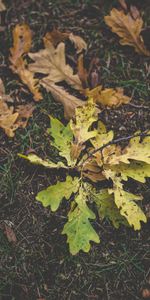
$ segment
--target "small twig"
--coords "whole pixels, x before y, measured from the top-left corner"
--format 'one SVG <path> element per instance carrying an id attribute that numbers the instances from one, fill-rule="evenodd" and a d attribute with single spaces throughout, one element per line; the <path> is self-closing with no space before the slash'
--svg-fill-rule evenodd
<path id="1" fill-rule="evenodd" d="M 140 134 L 131 135 L 129 136 L 116 139 L 114 139 L 111 141 L 96 149 L 92 151 L 82 163 L 80 166 L 83 166 L 86 161 L 90 158 L 96 153 L 99 151 L 101 151 L 102 152 L 104 148 L 105 148 L 111 145 L 116 144 L 117 144 L 123 141 L 127 141 L 133 138 L 138 137 L 146 137 L 150 136 L 150 134 L 142 133 L 138 133 Z"/>
<path id="2" fill-rule="evenodd" d="M 150 109 L 150 107 L 148 106 L 141 105 L 137 105 L 132 103 L 130 103 L 127 105 L 137 108 Z"/>

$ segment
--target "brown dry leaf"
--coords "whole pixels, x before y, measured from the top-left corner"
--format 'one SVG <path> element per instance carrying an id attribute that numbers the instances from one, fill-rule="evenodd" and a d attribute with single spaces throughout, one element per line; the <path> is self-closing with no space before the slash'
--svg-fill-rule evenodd
<path id="1" fill-rule="evenodd" d="M 85 148 L 83 147 L 85 146 L 81 145 L 75 143 L 72 143 L 71 149 L 71 153 L 70 154 L 73 161 L 77 159 L 80 155 L 81 151 Z"/>
<path id="2" fill-rule="evenodd" d="M 75 112 L 75 109 L 80 106 L 82 106 L 86 103 L 85 102 L 70 94 L 65 90 L 61 87 L 52 82 L 47 78 L 45 78 L 40 81 L 40 82 L 43 87 L 47 89 L 46 90 L 52 94 L 56 101 L 57 101 L 63 104 L 64 108 L 64 115 L 66 119 L 70 119 L 74 116 Z"/>
<path id="3" fill-rule="evenodd" d="M 23 55 L 28 53 L 31 47 L 32 37 L 31 31 L 28 25 L 27 24 L 19 25 L 20 24 L 16 25 L 13 31 L 13 46 L 10 50 L 11 55 L 9 59 L 11 63 L 11 69 L 12 69 L 14 73 L 18 74 L 24 84 L 26 84 L 31 92 L 33 93 L 35 101 L 38 101 L 42 99 L 42 96 L 39 90 L 38 80 L 34 78 L 34 74 L 28 70 L 26 61 L 24 60 Z"/>
<path id="4" fill-rule="evenodd" d="M 133 18 L 135 20 L 139 18 L 140 18 L 140 13 L 136 6 L 132 5 L 130 7 L 130 11 L 131 15 Z"/>
<path id="5" fill-rule="evenodd" d="M 83 167 L 82 172 L 83 176 L 88 178 L 94 182 L 96 182 L 100 181 L 105 180 L 105 178 L 103 174 L 102 173 L 101 168 L 100 168 L 95 160 L 91 160 L 91 161 L 86 162 Z"/>
<path id="6" fill-rule="evenodd" d="M 41 73 L 47 75 L 45 78 L 48 81 L 55 83 L 57 83 L 61 81 L 65 81 L 69 84 L 74 88 L 78 90 L 82 90 L 82 85 L 78 75 L 73 73 L 74 72 L 70 65 L 66 64 L 65 51 L 65 43 L 61 43 L 57 46 L 56 50 L 55 48 L 51 42 L 49 41 L 47 45 L 46 49 L 43 49 L 36 53 L 29 53 L 29 57 L 35 62 L 29 65 L 29 70 L 32 72 L 37 73 Z"/>
<path id="7" fill-rule="evenodd" d="M 14 131 L 18 128 L 18 124 L 17 126 L 16 121 L 18 117 L 18 113 L 13 113 L 13 107 L 11 107 L 9 108 L 6 103 L 4 103 L 1 99 L 0 101 L 0 126 L 5 132 L 9 137 L 13 137 L 14 135 Z"/>
<path id="8" fill-rule="evenodd" d="M 63 42 L 67 39 L 69 38 L 69 33 L 65 33 L 61 32 L 58 30 L 54 28 L 51 32 L 47 32 L 44 38 L 43 39 L 45 47 L 46 49 L 49 43 L 49 41 L 55 46 L 57 46 L 58 43 Z"/>
<path id="9" fill-rule="evenodd" d="M 98 86 L 92 90 L 88 90 L 88 88 L 85 93 L 86 93 L 86 96 L 94 98 L 93 99 L 95 103 L 110 107 L 117 106 L 117 107 L 122 104 L 126 104 L 130 102 L 131 98 L 125 95 L 124 95 L 123 91 L 124 92 L 122 88 L 117 88 L 115 89 L 111 88 L 107 88 L 103 90 L 102 91 L 102 86 Z"/>
<path id="10" fill-rule="evenodd" d="M 6 6 L 4 4 L 2 0 L 0 0 L 0 12 L 3 11 L 7 10 L 6 9 Z"/>
<path id="11" fill-rule="evenodd" d="M 123 9 L 125 10 L 129 9 L 127 7 L 126 1 L 125 3 L 125 0 L 118 0 Z"/>
<path id="12" fill-rule="evenodd" d="M 27 104 L 25 105 L 19 105 L 16 110 L 16 111 L 18 114 L 17 123 L 19 127 L 25 128 L 27 125 L 29 119 L 32 115 L 35 108 L 36 107 L 31 104 Z"/>
<path id="13" fill-rule="evenodd" d="M 23 54 L 28 53 L 31 47 L 32 37 L 31 31 L 28 25 L 26 24 L 21 25 L 17 24 L 13 30 L 13 46 L 10 50 L 11 55 L 10 60 L 12 64 L 12 67 L 15 67 L 19 64 L 18 59 L 20 59 L 21 58 Z"/>
<path id="14" fill-rule="evenodd" d="M 9 226 L 5 224 L 4 227 L 5 227 L 4 232 L 9 242 L 16 243 L 17 241 L 17 239 L 13 229 Z"/>
<path id="15" fill-rule="evenodd" d="M 70 33 L 69 38 L 71 41 L 72 42 L 73 42 L 77 50 L 77 53 L 79 53 L 83 50 L 87 50 L 87 45 L 85 41 L 79 36 L 75 35 L 72 33 Z"/>
<path id="16" fill-rule="evenodd" d="M 141 17 L 137 18 L 136 20 L 132 17 L 130 13 L 126 14 L 122 11 L 116 10 L 118 9 L 113 8 L 110 13 L 110 16 L 105 16 L 105 23 L 110 27 L 111 27 L 112 32 L 116 33 L 121 39 L 120 40 L 120 44 L 123 45 L 128 45 L 134 47 L 135 51 L 140 54 L 143 54 L 147 56 L 150 56 L 150 51 L 147 50 L 145 46 L 142 38 L 140 34 L 141 34 L 142 29 L 143 25 L 143 21 Z"/>
<path id="17" fill-rule="evenodd" d="M 41 93 L 39 91 L 39 80 L 35 78 L 34 77 L 34 73 L 28 70 L 26 66 L 24 61 L 22 59 L 22 65 L 18 66 L 17 73 L 20 77 L 23 83 L 26 84 L 33 95 L 33 97 L 35 101 L 39 101 L 43 98 Z"/>
<path id="18" fill-rule="evenodd" d="M 13 105 L 9 107 L 7 103 L 8 102 L 13 102 L 9 95 L 6 95 L 5 93 L 5 89 L 2 81 L 0 78 L 0 126 L 5 132 L 9 137 L 13 137 L 15 133 L 14 132 L 18 127 L 22 127 L 24 128 L 27 124 L 28 120 L 32 115 L 34 108 L 32 104 L 26 105 L 19 105 L 15 112 L 14 109 Z"/>
<path id="19" fill-rule="evenodd" d="M 81 54 L 80 56 L 79 54 L 78 61 L 78 74 L 80 79 L 82 83 L 83 88 L 86 88 L 88 85 L 88 73 L 86 69 L 84 67 L 83 58 L 83 54 Z"/>
<path id="20" fill-rule="evenodd" d="M 61 32 L 57 29 L 54 28 L 51 32 L 47 32 L 44 38 L 43 37 L 45 48 L 47 48 L 50 41 L 54 46 L 57 46 L 58 43 L 63 42 L 68 39 L 73 43 L 74 43 L 76 50 L 77 48 L 77 53 L 79 53 L 83 50 L 85 50 L 87 49 L 87 45 L 85 41 L 79 36 L 75 35 L 72 33 L 65 33 Z"/>

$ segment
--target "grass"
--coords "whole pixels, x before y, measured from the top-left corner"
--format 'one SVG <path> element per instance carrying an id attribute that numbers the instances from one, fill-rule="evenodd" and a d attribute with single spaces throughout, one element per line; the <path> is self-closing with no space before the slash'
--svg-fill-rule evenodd
<path id="1" fill-rule="evenodd" d="M 149 279 L 149 268 L 148 263 L 150 258 L 149 241 L 149 230 L 148 225 L 143 225 L 141 233 L 123 228 L 117 230 L 113 229 L 110 223 L 105 220 L 101 224 L 98 220 L 94 223 L 99 233 L 101 240 L 100 245 L 92 245 L 92 250 L 87 254 L 81 253 L 74 257 L 69 254 L 66 238 L 61 233 L 65 220 L 64 206 L 55 214 L 44 208 L 35 200 L 35 196 L 39 190 L 56 181 L 56 177 L 61 178 L 62 174 L 55 174 L 42 168 L 32 166 L 18 158 L 17 153 L 26 153 L 26 151 L 34 149 L 38 154 L 52 157 L 55 161 L 59 159 L 57 153 L 49 146 L 50 140 L 45 130 L 49 127 L 49 113 L 63 121 L 63 108 L 48 93 L 44 92 L 44 100 L 37 104 L 35 112 L 26 129 L 19 129 L 14 139 L 9 141 L 1 131 L 0 161 L 1 159 L 0 174 L 1 222 L 10 221 L 14 224 L 14 229 L 18 242 L 14 245 L 8 242 L 2 230 L 0 230 L 0 300 L 26 300 L 44 298 L 48 300 L 62 299 L 67 300 L 85 299 L 118 300 L 141 300 L 140 290 Z M 97 56 L 100 61 L 100 80 L 105 87 L 124 87 L 127 94 L 133 96 L 133 104 L 149 106 L 148 95 L 149 84 L 145 68 L 148 58 L 138 56 L 133 50 L 119 45 L 117 37 L 109 31 L 103 20 L 103 16 L 110 11 L 110 2 L 106 0 L 99 16 L 96 17 L 97 22 L 95 23 L 84 15 L 79 15 L 82 11 L 80 1 L 76 3 L 68 1 L 64 4 L 60 1 L 55 2 L 51 1 L 39 2 L 41 4 L 30 2 L 26 8 L 20 8 L 9 3 L 7 22 L 8 29 L 4 33 L 7 51 L 11 43 L 11 34 L 12 26 L 22 20 L 30 24 L 34 33 L 34 43 L 33 48 L 38 48 L 41 43 L 41 38 L 50 19 L 52 23 L 58 22 L 60 30 L 70 30 L 84 37 L 90 46 L 89 57 Z M 149 128 L 149 113 L 147 109 L 124 106 L 113 111 L 107 110 L 103 112 L 102 117 L 108 127 L 112 128 L 119 135 L 128 134 L 137 130 Z M 6 75 L 7 91 L 20 90 L 20 79 L 15 79 L 9 71 Z M 146 203 L 148 203 L 150 194 L 149 183 L 144 188 L 139 187 L 145 196 Z M 72 13 L 72 8 L 77 11 L 76 17 L 70 18 L 62 17 L 67 8 Z M 19 94 L 19 98 L 29 101 L 28 94 Z M 6 60 L 5 49 L 0 49 Z M 132 118 L 127 119 L 128 113 L 134 114 Z M 90 2 L 84 1 L 85 8 Z M 116 1 L 112 1 L 111 6 L 116 5 Z M 146 23 L 149 20 L 146 12 Z M 85 22 L 80 23 L 81 19 Z"/>

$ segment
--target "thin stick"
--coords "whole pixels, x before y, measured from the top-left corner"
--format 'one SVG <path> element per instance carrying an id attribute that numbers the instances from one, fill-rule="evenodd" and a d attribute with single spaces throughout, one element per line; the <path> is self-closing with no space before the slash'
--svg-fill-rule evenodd
<path id="1" fill-rule="evenodd" d="M 111 145 L 116 144 L 123 141 L 127 141 L 133 138 L 138 137 L 146 137 L 150 136 L 150 134 L 142 133 L 138 133 L 140 134 L 131 135 L 129 136 L 116 139 L 114 139 L 111 141 L 96 149 L 92 151 L 82 163 L 80 166 L 83 166 L 83 164 L 97 152 L 100 151 L 102 152 L 105 147 L 106 149 L 106 147 Z"/>

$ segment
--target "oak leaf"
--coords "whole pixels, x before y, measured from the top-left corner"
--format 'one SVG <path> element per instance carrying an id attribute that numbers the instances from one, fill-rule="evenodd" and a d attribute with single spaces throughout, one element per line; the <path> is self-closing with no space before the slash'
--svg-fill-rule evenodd
<path id="1" fill-rule="evenodd" d="M 66 181 L 62 182 L 56 181 L 58 182 L 54 185 L 49 186 L 46 190 L 41 191 L 37 194 L 36 199 L 36 200 L 41 201 L 44 207 L 50 206 L 52 211 L 56 211 L 58 208 L 63 198 L 64 198 L 67 200 L 69 199 L 72 194 L 77 192 L 79 188 L 79 179 L 75 177 L 74 180 L 71 176 L 67 176 L 66 179 Z"/>
<path id="2" fill-rule="evenodd" d="M 122 104 L 126 104 L 130 102 L 131 98 L 125 95 L 124 96 L 123 89 L 121 88 L 114 88 L 116 89 L 110 88 L 102 89 L 102 86 L 98 86 L 92 90 L 86 90 L 86 94 L 88 97 L 92 97 L 95 103 L 106 106 L 111 107 L 117 107 L 121 105 Z"/>
<path id="3" fill-rule="evenodd" d="M 34 53 L 28 53 L 29 57 L 35 62 L 29 65 L 29 70 L 32 72 L 37 73 L 41 73 L 47 75 L 44 79 L 45 79 L 51 83 L 51 82 L 56 83 L 63 81 L 65 81 L 69 84 L 74 88 L 81 91 L 82 87 L 81 82 L 77 74 L 74 74 L 73 70 L 70 65 L 66 64 L 65 51 L 65 44 L 63 43 L 58 44 L 57 48 L 55 50 L 55 48 L 51 42 L 49 42 L 46 48 L 39 51 L 40 52 Z"/>
<path id="4" fill-rule="evenodd" d="M 0 127 L 4 129 L 5 132 L 9 137 L 13 137 L 15 134 L 15 130 L 19 127 L 26 127 L 28 120 L 32 115 L 34 108 L 34 107 L 32 104 L 28 105 L 22 105 L 18 106 L 15 110 L 13 106 L 8 106 L 7 102 L 13 102 L 13 101 L 10 96 L 5 94 L 5 89 L 2 81 L 0 78 Z"/>
<path id="5" fill-rule="evenodd" d="M 86 187 L 82 188 L 81 186 L 78 194 L 75 198 L 74 205 L 73 205 L 71 210 L 68 215 L 68 221 L 65 225 L 62 234 L 66 234 L 67 236 L 67 241 L 69 244 L 70 251 L 73 255 L 77 254 L 80 250 L 82 250 L 87 253 L 90 249 L 91 245 L 90 246 L 90 241 L 95 241 L 93 242 L 99 243 L 100 242 L 99 238 L 97 234 L 93 228 L 89 220 L 90 219 L 95 219 L 95 215 L 89 208 L 86 203 L 88 199 L 88 195 L 86 192 Z"/>
<path id="6" fill-rule="evenodd" d="M 43 37 L 45 47 L 48 47 L 50 41 L 54 46 L 57 46 L 58 43 L 63 42 L 68 39 L 73 43 L 74 43 L 75 47 L 76 49 L 77 47 L 77 53 L 80 53 L 83 49 L 85 50 L 87 49 L 87 45 L 85 41 L 79 36 L 75 35 L 72 33 L 61 32 L 57 29 L 54 28 L 51 32 L 47 32 L 44 38 Z"/>
<path id="7" fill-rule="evenodd" d="M 48 80 L 50 79 L 46 78 L 45 78 L 40 81 L 40 82 L 43 87 L 49 92 L 51 92 L 52 95 L 56 101 L 61 103 L 64 107 L 64 115 L 66 119 L 71 119 L 75 114 L 75 110 L 77 107 L 82 106 L 86 103 L 85 102 L 70 94 L 62 87 Z"/>
<path id="8" fill-rule="evenodd" d="M 22 154 L 18 154 L 18 156 L 27 160 L 36 165 L 41 165 L 47 168 L 55 169 L 56 167 L 56 169 L 63 168 L 67 168 L 67 166 L 62 162 L 61 161 L 56 163 L 53 162 L 48 159 L 42 159 L 35 154 L 24 155 Z"/>
<path id="9" fill-rule="evenodd" d="M 143 54 L 147 56 L 150 56 L 150 51 L 146 49 L 141 34 L 142 29 L 143 25 L 143 21 L 141 17 L 139 17 L 136 19 L 133 18 L 130 13 L 126 14 L 122 11 L 116 10 L 118 9 L 113 8 L 110 13 L 110 16 L 105 16 L 105 23 L 111 28 L 112 32 L 116 33 L 121 39 L 120 40 L 120 44 L 123 45 L 128 45 L 134 47 L 135 51 L 140 54 Z"/>
<path id="10" fill-rule="evenodd" d="M 148 136 L 144 137 L 142 142 L 139 136 L 132 138 L 129 143 L 120 153 L 118 152 L 116 156 L 116 153 L 112 153 L 109 157 L 107 161 L 110 165 L 116 165 L 120 163 L 121 162 L 128 164 L 130 164 L 130 160 L 138 161 L 148 163 L 146 164 L 150 164 L 150 150 L 149 152 L 150 144 L 150 137 Z"/>
<path id="11" fill-rule="evenodd" d="M 0 12 L 3 11 L 7 10 L 6 9 L 6 6 L 4 5 L 3 0 L 0 0 Z"/>
<path id="12" fill-rule="evenodd" d="M 122 179 L 121 175 L 116 171 L 109 169 L 105 168 L 105 169 L 104 173 L 107 179 L 111 178 L 113 182 L 113 188 L 108 190 L 109 194 L 115 195 L 114 196 L 114 200 L 116 205 L 120 211 L 120 214 L 128 220 L 129 225 L 134 227 L 134 230 L 138 230 L 142 227 L 140 222 L 142 221 L 146 223 L 147 219 L 144 213 L 141 209 L 136 203 L 136 201 L 142 200 L 144 198 L 142 196 L 133 194 L 125 191 L 123 188 Z"/>
<path id="13" fill-rule="evenodd" d="M 96 136 L 97 132 L 97 130 L 91 130 L 91 127 L 94 122 L 98 120 L 97 119 L 98 112 L 94 103 L 92 99 L 89 99 L 88 102 L 86 102 L 85 106 L 76 108 L 76 116 L 75 121 L 71 120 L 70 122 L 70 126 L 73 133 L 75 139 L 74 144 L 76 148 L 76 152 L 78 155 L 79 156 L 82 149 L 84 149 L 84 143 L 88 140 Z M 78 158 L 74 156 L 74 159 Z M 78 148 L 79 151 L 77 151 Z"/>
<path id="14" fill-rule="evenodd" d="M 22 82 L 28 86 L 29 90 L 33 93 L 35 101 L 38 101 L 42 99 L 42 96 L 39 90 L 38 80 L 34 78 L 34 74 L 28 70 L 27 62 L 24 58 L 24 54 L 28 53 L 31 47 L 32 37 L 31 31 L 28 25 L 26 24 L 21 25 L 17 24 L 13 30 L 13 46 L 10 50 L 11 55 L 10 55 L 9 59 L 11 63 L 11 68 L 15 74 L 16 73 L 21 78 Z"/>
<path id="15" fill-rule="evenodd" d="M 110 220 L 113 224 L 115 228 L 120 228 L 118 227 L 122 224 L 127 225 L 126 219 L 122 216 L 121 217 L 120 212 L 114 201 L 114 199 L 112 195 L 108 193 L 108 189 L 103 189 L 96 193 L 92 193 L 92 196 L 97 207 L 99 216 L 102 221 L 105 218 Z"/>
<path id="16" fill-rule="evenodd" d="M 53 141 L 51 141 L 51 145 L 55 146 L 59 151 L 60 156 L 64 157 L 66 159 L 68 166 L 70 166 L 74 165 L 75 162 L 71 159 L 71 148 L 73 140 L 73 134 L 71 130 L 69 122 L 67 126 L 65 126 L 57 119 L 50 116 L 50 122 L 51 126 L 48 130 L 48 132 L 51 136 L 53 139 Z"/>

